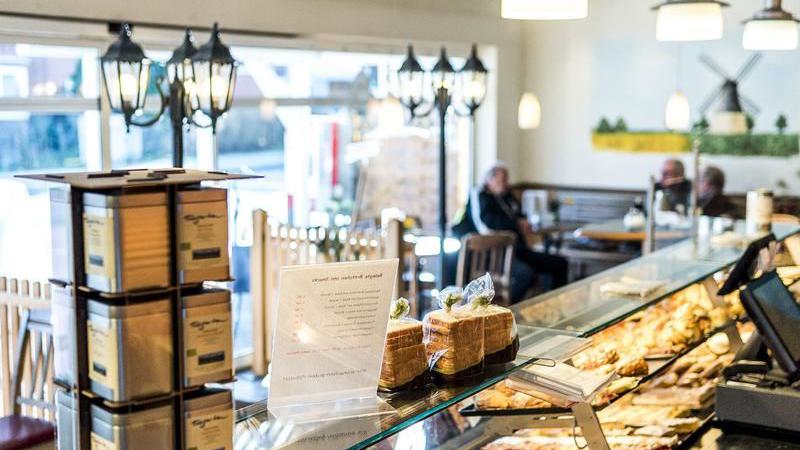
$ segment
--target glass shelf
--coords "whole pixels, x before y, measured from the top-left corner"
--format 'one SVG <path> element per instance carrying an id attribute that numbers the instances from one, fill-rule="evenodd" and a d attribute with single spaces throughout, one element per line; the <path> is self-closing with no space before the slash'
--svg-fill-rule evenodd
<path id="1" fill-rule="evenodd" d="M 714 247 L 709 238 L 696 241 L 687 240 L 570 285 L 523 302 L 512 307 L 519 325 L 520 347 L 524 348 L 554 335 L 589 336 L 612 325 L 686 287 L 701 281 L 734 263 L 744 250 L 740 247 Z M 416 391 L 382 396 L 396 410 L 395 414 L 305 424 L 282 422 L 270 416 L 264 401 L 237 410 L 235 447 L 242 449 L 365 449 L 414 425 L 414 430 L 391 438 L 384 446 L 391 449 L 403 436 L 415 433 L 428 443 L 426 448 L 449 442 L 459 441 L 479 432 L 477 425 L 482 419 L 471 418 L 468 422 L 450 408 L 505 378 L 512 372 L 534 361 L 521 356 L 513 363 L 490 367 L 478 378 L 459 386 L 444 386 L 432 385 Z M 602 295 L 599 287 L 605 282 L 619 280 L 624 275 L 646 280 L 664 280 L 664 286 L 643 298 Z M 779 240 L 800 232 L 800 227 L 776 223 L 773 230 Z M 736 227 L 740 230 L 743 224 L 737 223 Z"/>

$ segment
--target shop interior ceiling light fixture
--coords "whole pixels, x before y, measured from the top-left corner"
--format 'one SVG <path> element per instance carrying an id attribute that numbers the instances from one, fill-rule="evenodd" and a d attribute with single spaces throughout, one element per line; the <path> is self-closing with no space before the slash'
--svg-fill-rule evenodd
<path id="1" fill-rule="evenodd" d="M 721 38 L 723 33 L 723 25 L 722 8 L 729 5 L 721 1 L 709 0 L 668 0 L 652 8 L 657 11 L 656 28 L 656 37 L 658 41 L 695 41 L 716 40 Z"/>
<path id="2" fill-rule="evenodd" d="M 672 131 L 688 131 L 690 127 L 690 121 L 691 117 L 689 101 L 685 94 L 679 90 L 672 94 L 667 103 L 665 113 L 665 124 L 666 128 Z"/>
<path id="3" fill-rule="evenodd" d="M 501 16 L 506 19 L 531 20 L 557 20 L 582 19 L 588 17 L 588 0 L 502 0 L 501 7 Z"/>
<path id="4" fill-rule="evenodd" d="M 795 50 L 798 46 L 798 21 L 793 15 L 783 9 L 781 0 L 766 0 L 764 8 L 756 12 L 753 17 L 744 22 L 745 24 L 742 44 L 744 49 L 749 50 Z"/>

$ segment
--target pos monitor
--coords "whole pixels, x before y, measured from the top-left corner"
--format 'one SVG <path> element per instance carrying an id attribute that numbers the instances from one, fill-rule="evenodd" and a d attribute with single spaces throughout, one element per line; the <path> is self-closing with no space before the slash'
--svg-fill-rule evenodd
<path id="1" fill-rule="evenodd" d="M 771 243 L 776 241 L 776 237 L 772 232 L 765 236 L 751 242 L 741 257 L 730 272 L 726 280 L 718 292 L 719 295 L 726 295 L 734 291 L 751 280 L 751 278 L 757 267 L 761 251 L 768 248 Z"/>
<path id="2" fill-rule="evenodd" d="M 741 299 L 745 309 L 781 368 L 793 378 L 800 376 L 800 307 L 792 294 L 783 283 L 774 270 L 748 284 L 741 294 Z"/>

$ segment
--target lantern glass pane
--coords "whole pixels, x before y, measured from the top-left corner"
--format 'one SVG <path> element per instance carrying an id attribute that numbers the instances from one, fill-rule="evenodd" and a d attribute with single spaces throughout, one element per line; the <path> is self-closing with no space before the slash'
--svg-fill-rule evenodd
<path id="1" fill-rule="evenodd" d="M 404 71 L 398 74 L 400 100 L 401 99 L 404 104 L 419 104 L 422 102 L 425 82 L 424 81 L 424 72 L 414 71 L 410 72 Z"/>
<path id="2" fill-rule="evenodd" d="M 460 72 L 458 76 L 459 82 L 459 92 L 464 103 L 468 106 L 477 106 L 482 103 L 486 95 L 486 72 L 467 71 L 465 72 Z"/>
<path id="3" fill-rule="evenodd" d="M 434 93 L 438 92 L 439 88 L 444 88 L 448 90 L 452 90 L 455 84 L 455 72 L 436 71 L 431 73 L 432 79 L 432 85 Z"/>
<path id="4" fill-rule="evenodd" d="M 105 84 L 110 105 L 113 111 L 117 112 L 121 112 L 121 104 L 119 88 L 119 80 L 118 65 L 116 61 L 104 61 L 102 64 L 102 68 Z"/>

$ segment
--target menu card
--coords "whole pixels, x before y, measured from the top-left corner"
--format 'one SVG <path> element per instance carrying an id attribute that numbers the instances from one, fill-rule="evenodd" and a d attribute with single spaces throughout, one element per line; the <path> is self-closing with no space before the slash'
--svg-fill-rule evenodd
<path id="1" fill-rule="evenodd" d="M 315 417 L 326 410 L 346 408 L 344 401 L 348 399 L 359 399 L 353 403 L 363 406 L 365 398 L 376 398 L 385 336 L 389 317 L 390 303 L 394 292 L 398 259 L 373 261 L 285 267 L 281 270 L 278 309 L 270 372 L 268 406 L 273 415 L 280 416 L 279 410 L 298 412 L 312 413 L 306 405 L 340 402 L 334 406 L 323 407 L 313 413 Z"/>

